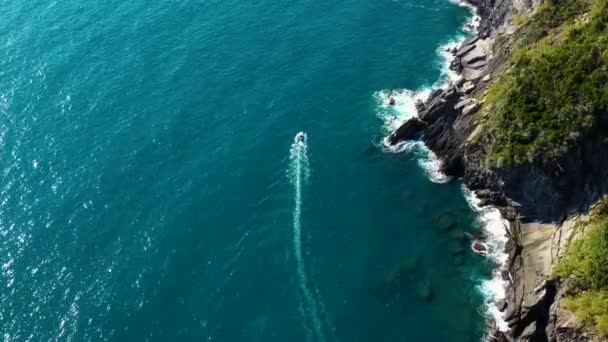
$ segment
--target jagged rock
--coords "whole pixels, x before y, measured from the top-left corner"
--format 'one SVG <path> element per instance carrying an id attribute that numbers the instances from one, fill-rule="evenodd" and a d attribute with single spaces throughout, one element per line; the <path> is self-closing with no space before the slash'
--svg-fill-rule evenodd
<path id="1" fill-rule="evenodd" d="M 454 106 L 454 109 L 458 111 L 465 107 L 466 106 L 473 102 L 474 101 L 470 98 L 465 98 L 460 101 Z"/>
<path id="2" fill-rule="evenodd" d="M 482 70 L 475 69 L 468 67 L 464 66 L 462 70 L 462 74 L 464 79 L 468 81 L 474 81 L 478 80 L 481 76 L 482 74 Z"/>
<path id="3" fill-rule="evenodd" d="M 426 107 L 426 106 L 422 100 L 418 99 L 415 103 L 415 107 L 417 111 L 417 113 L 419 113 L 423 112 Z"/>
<path id="4" fill-rule="evenodd" d="M 482 81 L 486 82 L 490 81 L 491 77 L 489 74 L 487 75 L 485 75 L 482 79 Z"/>
<path id="5" fill-rule="evenodd" d="M 504 312 L 506 309 L 508 304 L 505 299 L 499 299 L 495 304 L 497 308 L 500 312 Z"/>
<path id="6" fill-rule="evenodd" d="M 473 63 L 465 64 L 466 67 L 479 70 L 480 69 L 484 68 L 486 65 L 486 61 L 482 60 L 474 62 Z"/>
<path id="7" fill-rule="evenodd" d="M 464 115 L 467 115 L 472 114 L 478 111 L 481 106 L 480 103 L 476 102 L 473 102 L 465 107 L 462 111 L 463 116 Z"/>
<path id="8" fill-rule="evenodd" d="M 466 81 L 462 86 L 460 90 L 464 93 L 466 94 L 471 92 L 475 87 L 475 85 L 470 81 Z"/>
<path id="9" fill-rule="evenodd" d="M 441 89 L 436 89 L 432 91 L 429 96 L 427 102 L 429 102 L 436 98 L 438 96 L 442 94 L 443 92 L 443 90 Z"/>
<path id="10" fill-rule="evenodd" d="M 471 45 L 475 43 L 479 40 L 479 36 L 475 36 L 470 38 L 462 42 L 461 46 L 466 46 Z"/>
<path id="11" fill-rule="evenodd" d="M 473 44 L 471 45 L 467 45 L 460 48 L 456 54 L 456 57 L 461 58 L 472 50 L 477 46 Z"/>
<path id="12" fill-rule="evenodd" d="M 458 72 L 458 73 L 462 72 L 463 68 L 460 58 L 456 57 L 451 61 L 449 68 L 451 70 Z"/>
<path id="13" fill-rule="evenodd" d="M 426 108 L 424 112 L 420 113 L 420 118 L 427 123 L 432 123 L 436 121 L 440 118 L 444 116 L 453 111 L 453 107 L 459 98 L 453 88 L 451 88 L 442 93 L 442 96 L 437 96 L 427 103 Z"/>
<path id="14" fill-rule="evenodd" d="M 443 99 L 445 100 L 444 102 L 448 100 L 448 97 L 450 97 L 457 93 L 457 89 L 452 87 L 445 91 Z"/>
<path id="15" fill-rule="evenodd" d="M 506 199 L 502 193 L 497 191 L 493 191 L 488 189 L 484 189 L 475 192 L 479 200 L 480 200 L 478 206 L 482 207 L 490 205 L 499 206 L 506 206 L 508 203 Z"/>
<path id="16" fill-rule="evenodd" d="M 527 341 L 531 339 L 536 333 L 536 322 L 533 322 L 530 324 L 525 328 L 520 336 L 520 340 L 525 341 Z"/>
<path id="17" fill-rule="evenodd" d="M 461 60 L 462 64 L 466 65 L 470 65 L 479 61 L 485 61 L 486 59 L 486 55 L 481 54 L 477 54 L 472 56 L 467 56 L 466 58 L 462 58 Z"/>
<path id="18" fill-rule="evenodd" d="M 389 136 L 389 143 L 394 145 L 401 141 L 407 140 L 411 140 L 416 139 L 419 134 L 423 131 L 426 126 L 426 124 L 422 121 L 416 117 L 413 117 L 400 126 L 394 133 Z"/>

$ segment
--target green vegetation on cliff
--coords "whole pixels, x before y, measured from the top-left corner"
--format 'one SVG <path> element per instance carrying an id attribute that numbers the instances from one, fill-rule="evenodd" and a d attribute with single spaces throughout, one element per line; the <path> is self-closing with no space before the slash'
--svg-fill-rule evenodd
<path id="1" fill-rule="evenodd" d="M 569 296 L 565 298 L 564 303 L 566 308 L 574 313 L 576 317 L 592 330 L 604 337 L 608 337 L 608 201 L 606 197 L 594 210 L 591 220 L 587 226 L 587 232 L 582 238 L 571 243 L 566 253 L 560 260 L 554 271 L 555 275 L 569 279 L 571 286 Z"/>
<path id="2" fill-rule="evenodd" d="M 510 165 L 528 162 L 550 162 L 566 153 L 584 136 L 594 135 L 603 139 L 606 133 L 606 118 L 601 118 L 608 111 L 608 6 L 605 0 L 546 0 L 532 17 L 519 19 L 522 23 L 509 61 L 510 67 L 489 89 L 487 100 L 494 108 L 489 127 L 493 138 L 489 158 L 498 165 Z"/>
<path id="3" fill-rule="evenodd" d="M 519 15 L 512 22 L 518 26 L 517 32 L 508 38 L 506 34 L 501 35 L 501 47 L 510 49 L 505 70 L 488 89 L 486 103 L 492 114 L 485 126 L 491 138 L 487 140 L 489 144 L 489 161 L 499 167 L 530 163 L 552 163 L 586 143 L 590 142 L 608 145 L 608 0 L 544 0 L 533 15 Z M 590 330 L 603 337 L 608 337 L 608 199 L 604 198 L 594 209 L 591 220 L 584 225 L 585 231 L 581 238 L 572 242 L 554 270 L 555 276 L 567 279 L 568 291 L 563 303 Z"/>

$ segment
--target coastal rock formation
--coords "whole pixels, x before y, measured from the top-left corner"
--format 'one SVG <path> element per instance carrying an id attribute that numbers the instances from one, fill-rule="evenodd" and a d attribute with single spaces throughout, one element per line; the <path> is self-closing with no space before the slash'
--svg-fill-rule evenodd
<path id="1" fill-rule="evenodd" d="M 395 144 L 400 141 L 405 140 L 411 140 L 416 139 L 421 132 L 426 128 L 426 124 L 422 121 L 416 117 L 415 117 L 408 120 L 402 125 L 392 134 L 389 137 L 389 141 L 391 144 Z"/>
<path id="2" fill-rule="evenodd" d="M 424 103 L 417 104 L 418 117 L 408 121 L 389 137 L 390 143 L 420 138 L 441 159 L 441 170 L 448 175 L 458 177 L 479 197 L 481 206 L 492 205 L 499 208 L 504 218 L 510 221 L 509 239 L 506 250 L 509 257 L 502 276 L 509 284 L 507 298 L 497 305 L 509 326 L 509 332 L 500 332 L 495 326 L 488 335 L 490 341 L 590 341 L 572 315 L 561 307 L 561 300 L 568 286 L 558 280 L 550 279 L 552 267 L 563 252 L 566 244 L 573 236 L 573 223 L 567 219 L 576 213 L 585 212 L 608 190 L 608 151 L 604 143 L 586 132 L 571 137 L 562 143 L 570 151 L 551 163 L 542 162 L 538 156 L 532 156 L 531 161 L 513 166 L 490 164 L 488 160 L 491 134 L 482 134 L 486 129 L 484 121 L 491 113 L 491 109 L 483 108 L 480 102 L 493 78 L 501 72 L 507 51 L 504 40 L 495 37 L 512 29 L 506 21 L 516 14 L 531 12 L 540 4 L 541 0 L 468 0 L 475 6 L 482 20 L 478 36 L 463 42 L 459 48 L 452 51 L 454 58 L 450 67 L 460 73 L 462 77 L 459 81 L 432 92 Z M 479 253 L 485 252 L 485 244 L 473 242 L 472 248 Z"/>

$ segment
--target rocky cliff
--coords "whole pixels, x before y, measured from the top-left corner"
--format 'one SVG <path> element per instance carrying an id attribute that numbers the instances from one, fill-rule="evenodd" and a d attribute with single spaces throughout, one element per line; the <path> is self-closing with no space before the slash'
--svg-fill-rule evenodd
<path id="1" fill-rule="evenodd" d="M 511 329 L 504 333 L 492 328 L 488 339 L 496 341 L 589 341 L 590 337 L 584 334 L 569 312 L 563 310 L 559 302 L 566 288 L 556 280 L 550 279 L 552 266 L 563 252 L 565 244 L 572 238 L 573 217 L 588 210 L 593 203 L 608 190 L 608 150 L 602 146 L 605 142 L 584 133 L 570 141 L 565 141 L 569 152 L 550 162 L 535 160 L 517 165 L 499 166 L 489 162 L 489 150 L 494 134 L 487 131 L 487 123 L 493 112 L 492 106 L 484 106 L 488 85 L 509 67 L 506 62 L 511 51 L 511 36 L 516 35 L 518 27 L 511 22 L 513 18 L 524 13 L 532 14 L 542 0 L 468 0 L 476 7 L 481 20 L 478 36 L 466 41 L 453 52 L 454 60 L 451 67 L 461 73 L 462 79 L 432 92 L 426 101 L 417 103 L 418 117 L 407 121 L 389 137 L 389 142 L 395 144 L 402 140 L 421 139 L 435 152 L 442 162 L 442 170 L 447 174 L 459 177 L 486 204 L 497 206 L 511 223 L 510 240 L 508 245 L 509 261 L 503 276 L 510 284 L 506 301 L 498 305 Z"/>

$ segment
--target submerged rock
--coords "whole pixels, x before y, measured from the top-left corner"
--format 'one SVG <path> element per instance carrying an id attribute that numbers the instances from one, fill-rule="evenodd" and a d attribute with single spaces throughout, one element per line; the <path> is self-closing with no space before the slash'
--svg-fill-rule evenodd
<path id="1" fill-rule="evenodd" d="M 454 242 L 450 244 L 450 253 L 452 256 L 463 255 L 465 252 L 465 248 L 461 242 L 462 241 L 457 241 L 459 242 Z"/>
<path id="2" fill-rule="evenodd" d="M 452 263 L 456 266 L 462 266 L 464 263 L 464 256 L 462 255 L 459 255 L 452 257 Z"/>
<path id="3" fill-rule="evenodd" d="M 451 214 L 447 213 L 443 213 L 436 217 L 435 222 L 437 226 L 440 230 L 449 230 L 455 227 L 456 225 L 456 221 L 454 217 Z"/>
<path id="4" fill-rule="evenodd" d="M 416 257 L 409 257 L 404 259 L 383 275 L 382 279 L 376 284 L 372 290 L 378 294 L 391 295 L 397 293 L 407 284 L 411 282 L 411 280 L 417 269 L 418 261 Z"/>
<path id="5" fill-rule="evenodd" d="M 465 233 L 464 233 L 456 231 L 449 235 L 449 239 L 453 241 L 457 241 L 462 243 L 466 241 L 467 241 Z"/>
<path id="6" fill-rule="evenodd" d="M 422 300 L 426 302 L 432 301 L 433 297 L 433 291 L 428 281 L 422 281 L 424 282 L 419 282 L 416 287 L 416 295 Z"/>

